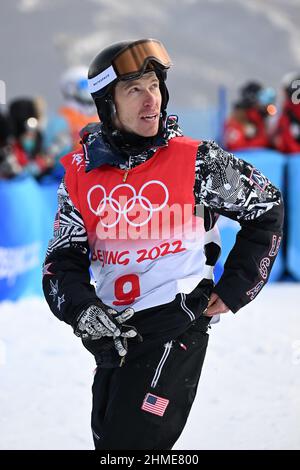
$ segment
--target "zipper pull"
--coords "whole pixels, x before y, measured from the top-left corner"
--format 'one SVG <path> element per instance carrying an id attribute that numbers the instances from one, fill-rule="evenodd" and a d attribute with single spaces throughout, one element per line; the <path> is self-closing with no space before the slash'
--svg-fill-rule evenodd
<path id="1" fill-rule="evenodd" d="M 125 363 L 125 356 L 123 356 L 120 361 L 119 367 L 122 367 Z"/>
<path id="2" fill-rule="evenodd" d="M 127 179 L 129 171 L 130 170 L 126 170 L 123 177 L 123 182 L 125 183 Z"/>

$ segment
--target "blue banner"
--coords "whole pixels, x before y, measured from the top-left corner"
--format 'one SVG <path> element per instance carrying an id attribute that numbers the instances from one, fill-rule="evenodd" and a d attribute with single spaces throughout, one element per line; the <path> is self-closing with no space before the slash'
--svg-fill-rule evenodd
<path id="1" fill-rule="evenodd" d="M 299 189 L 300 183 L 300 154 L 296 155 L 288 156 L 287 171 L 288 178 L 287 193 L 287 204 L 288 236 L 287 259 L 287 267 L 290 273 L 296 280 L 300 281 L 300 240 L 299 236 L 300 232 L 300 220 L 298 211 L 300 206 L 300 193 Z"/>
<path id="2" fill-rule="evenodd" d="M 7 299 L 14 300 L 26 295 L 41 294 L 41 227 L 43 204 L 40 197 L 40 188 L 34 179 L 30 176 L 7 181 L 0 181 L 1 226 L 0 237 L 0 300 Z"/>

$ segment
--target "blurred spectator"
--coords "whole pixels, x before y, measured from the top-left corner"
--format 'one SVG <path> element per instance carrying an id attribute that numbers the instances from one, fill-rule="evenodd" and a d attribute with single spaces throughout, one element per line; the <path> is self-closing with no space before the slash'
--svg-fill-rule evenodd
<path id="1" fill-rule="evenodd" d="M 99 120 L 93 100 L 88 90 L 87 73 L 87 67 L 81 66 L 69 68 L 62 76 L 60 86 L 64 101 L 57 114 L 51 116 L 48 121 L 45 132 L 45 151 L 55 159 L 55 166 L 53 174 L 60 179 L 62 175 L 63 169 L 59 161 L 61 157 L 72 150 L 81 149 L 79 131 L 90 122 L 99 122 Z"/>
<path id="2" fill-rule="evenodd" d="M 7 115 L 0 113 L 0 179 L 8 179 L 13 177 L 19 174 L 22 170 L 21 166 L 18 163 L 15 155 L 12 149 L 13 140 L 12 129 L 11 124 Z"/>
<path id="3" fill-rule="evenodd" d="M 252 81 L 245 84 L 240 91 L 240 98 L 235 104 L 231 115 L 225 123 L 224 130 L 224 146 L 229 150 L 237 150 L 249 148 L 267 147 L 271 146 L 271 143 L 268 130 L 268 118 L 276 113 L 276 108 L 274 104 L 276 95 L 272 88 L 265 88 L 259 83 Z"/>
<path id="4" fill-rule="evenodd" d="M 65 118 L 68 124 L 70 133 L 72 137 L 72 144 L 73 148 L 81 148 L 79 134 L 81 129 L 91 122 L 99 122 L 99 120 L 93 100 L 89 92 L 87 78 L 88 69 L 83 66 L 77 66 L 66 71 L 61 80 L 61 90 L 65 101 L 63 105 L 59 110 L 59 114 Z"/>
<path id="5" fill-rule="evenodd" d="M 282 108 L 274 134 L 274 145 L 277 150 L 284 153 L 300 153 L 300 72 L 286 74 L 282 80 L 283 102 Z"/>
<path id="6" fill-rule="evenodd" d="M 30 98 L 17 98 L 12 101 L 9 106 L 9 113 L 12 126 L 12 131 L 14 136 L 13 151 L 20 166 L 33 175 L 38 178 L 49 172 L 53 165 L 53 159 L 42 153 L 42 115 L 41 100 Z"/>

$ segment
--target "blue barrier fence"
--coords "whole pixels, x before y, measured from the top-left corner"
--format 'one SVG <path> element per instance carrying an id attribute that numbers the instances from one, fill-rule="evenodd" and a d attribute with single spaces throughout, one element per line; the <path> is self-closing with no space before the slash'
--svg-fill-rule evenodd
<path id="1" fill-rule="evenodd" d="M 298 281 L 300 281 L 300 240 L 299 236 L 300 232 L 300 217 L 298 217 L 298 209 L 300 206 L 300 153 L 290 158 L 287 163 L 287 206 L 286 210 L 288 214 L 288 233 L 287 256 L 287 268 L 291 275 Z"/>
<path id="2" fill-rule="evenodd" d="M 30 176 L 7 181 L 0 181 L 0 205 L 2 215 L 0 237 L 0 300 L 15 300 L 21 297 L 41 294 L 41 268 L 47 245 L 51 235 L 56 208 L 56 201 L 57 183 L 52 183 L 44 186 L 39 184 Z"/>
<path id="3" fill-rule="evenodd" d="M 0 301 L 6 299 L 14 300 L 27 295 L 41 295 L 41 268 L 48 242 L 52 234 L 53 222 L 56 210 L 56 193 L 58 184 L 50 181 L 40 184 L 29 176 L 8 181 L 0 181 L 0 205 L 2 217 L 1 221 L 0 244 Z M 279 280 L 285 269 L 289 270 L 296 280 L 300 280 L 300 242 L 298 234 L 300 222 L 296 212 L 300 202 L 300 192 L 298 188 L 300 181 L 300 156 L 285 157 L 277 152 L 269 150 L 254 151 L 240 152 L 239 156 L 257 167 L 280 188 L 284 188 L 285 167 L 287 168 L 288 180 L 288 203 L 286 208 L 289 235 L 287 253 L 287 259 L 283 258 L 282 251 L 278 256 L 271 275 L 271 281 Z M 236 222 L 226 218 L 220 218 L 220 228 L 223 246 L 221 260 L 217 268 L 217 277 L 221 276 L 222 266 L 234 242 L 239 226 Z"/>

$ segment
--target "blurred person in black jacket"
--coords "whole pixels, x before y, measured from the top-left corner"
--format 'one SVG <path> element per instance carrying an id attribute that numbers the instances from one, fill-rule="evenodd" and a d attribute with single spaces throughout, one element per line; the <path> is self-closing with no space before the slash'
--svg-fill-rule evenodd
<path id="1" fill-rule="evenodd" d="M 240 96 L 238 100 L 234 105 L 232 113 L 226 121 L 224 128 L 224 136 L 223 140 L 225 148 L 234 151 L 251 148 L 267 148 L 271 146 L 270 132 L 268 124 L 269 118 L 276 113 L 275 100 L 276 94 L 272 88 L 267 88 L 255 81 L 249 81 L 240 90 Z"/>
<path id="2" fill-rule="evenodd" d="M 12 178 L 22 172 L 22 167 L 18 163 L 17 159 L 13 151 L 13 136 L 11 123 L 8 116 L 5 114 L 0 112 L 0 179 L 7 179 Z"/>
<path id="3" fill-rule="evenodd" d="M 34 176 L 38 178 L 50 172 L 54 164 L 53 158 L 43 153 L 43 131 L 42 127 L 43 113 L 43 99 L 23 97 L 25 98 L 16 98 L 11 101 L 9 105 L 9 112 L 14 138 L 13 151 L 20 166 Z"/>

